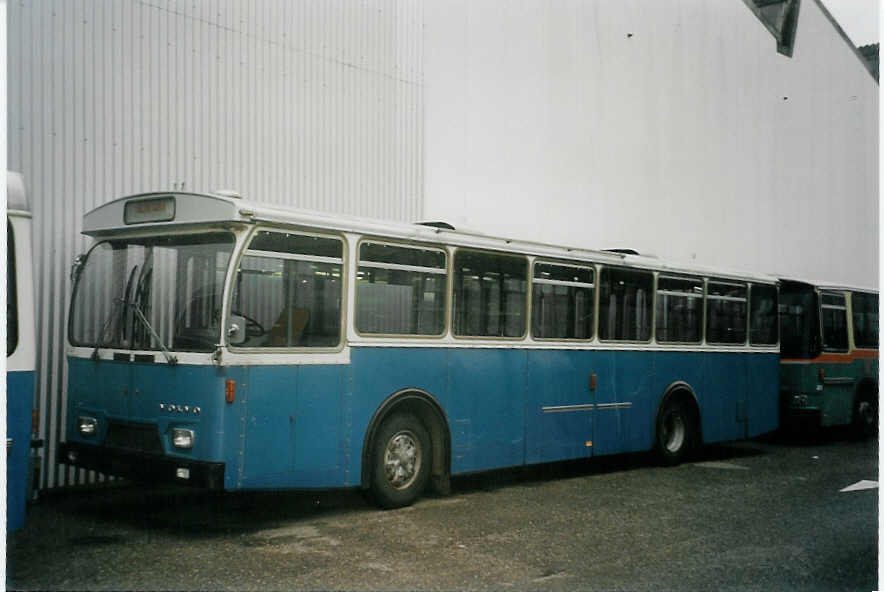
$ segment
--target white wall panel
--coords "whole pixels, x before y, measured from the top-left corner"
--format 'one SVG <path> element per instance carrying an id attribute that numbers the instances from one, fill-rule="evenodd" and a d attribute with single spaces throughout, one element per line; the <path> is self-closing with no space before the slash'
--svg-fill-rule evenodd
<path id="1" fill-rule="evenodd" d="M 878 85 L 816 0 L 802 1 L 793 58 L 778 54 L 774 38 L 742 0 L 596 0 L 485 2 L 450 0 L 427 3 L 425 52 L 426 104 L 426 216 L 496 234 L 594 248 L 627 247 L 673 260 L 873 286 L 878 282 Z"/>
<path id="2" fill-rule="evenodd" d="M 87 241 L 79 235 L 83 212 L 114 198 L 138 192 L 179 188 L 189 190 L 236 189 L 252 200 L 410 222 L 421 217 L 423 178 L 422 3 L 405 0 L 298 0 L 14 0 L 9 2 L 8 167 L 24 174 L 34 213 L 38 298 L 38 401 L 49 469 L 44 474 L 44 486 L 64 485 L 84 479 L 51 463 L 62 435 L 65 374 L 63 351 L 69 293 L 68 266 L 74 255 L 86 249 Z"/>

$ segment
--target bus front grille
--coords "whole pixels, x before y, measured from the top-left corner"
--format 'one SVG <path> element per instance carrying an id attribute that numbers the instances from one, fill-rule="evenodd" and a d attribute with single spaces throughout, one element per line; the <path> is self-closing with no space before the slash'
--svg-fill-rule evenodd
<path id="1" fill-rule="evenodd" d="M 108 447 L 152 453 L 163 453 L 162 443 L 156 426 L 148 424 L 109 422 L 105 443 Z"/>

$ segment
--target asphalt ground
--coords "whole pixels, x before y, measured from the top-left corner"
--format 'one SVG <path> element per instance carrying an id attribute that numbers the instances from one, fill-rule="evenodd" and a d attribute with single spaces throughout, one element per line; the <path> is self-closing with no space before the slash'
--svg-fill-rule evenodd
<path id="1" fill-rule="evenodd" d="M 6 582 L 9 589 L 174 590 L 700 590 L 872 590 L 877 588 L 878 490 L 840 491 L 863 480 L 878 481 L 877 441 L 854 441 L 841 432 L 826 432 L 804 442 L 779 437 L 707 447 L 691 462 L 672 468 L 658 467 L 649 455 L 626 455 L 454 478 L 451 496 L 424 498 L 409 509 L 378 511 L 356 491 L 252 493 L 215 496 L 196 490 L 124 483 L 44 494 L 28 510 L 26 529 L 8 536 Z"/>

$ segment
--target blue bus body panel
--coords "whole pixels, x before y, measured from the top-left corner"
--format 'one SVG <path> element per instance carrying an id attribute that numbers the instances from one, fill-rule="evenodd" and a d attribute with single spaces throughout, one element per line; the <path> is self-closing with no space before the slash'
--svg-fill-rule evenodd
<path id="1" fill-rule="evenodd" d="M 156 425 L 163 444 L 163 452 L 169 456 L 225 463 L 225 489 L 320 488 L 360 485 L 365 434 L 379 406 L 394 393 L 414 387 L 431 395 L 442 408 L 451 435 L 451 474 L 647 449 L 652 448 L 657 410 L 666 389 L 678 380 L 690 385 L 698 398 L 705 442 L 751 437 L 777 428 L 779 363 L 777 353 L 734 353 L 493 348 L 352 347 L 350 364 L 228 367 L 130 363 L 71 358 L 67 439 L 87 444 L 103 442 L 108 419 Z M 192 428 L 198 434 L 192 451 L 172 449 L 169 435 L 175 426 Z M 99 433 L 92 440 L 76 434 L 76 416 L 93 413 L 100 421 Z M 225 380 L 236 381 L 236 401 L 224 404 Z M 597 376 L 595 391 L 590 389 L 590 375 Z M 564 407 L 571 408 L 552 413 L 548 408 Z M 177 411 L 178 406 L 191 408 L 191 413 Z"/>
<path id="2" fill-rule="evenodd" d="M 29 479 L 28 470 L 31 436 L 34 383 L 34 371 L 9 371 L 7 375 L 6 409 L 7 437 L 12 439 L 12 445 L 7 456 L 6 495 L 6 518 L 7 532 L 21 529 L 24 524 L 26 509 L 27 484 Z"/>

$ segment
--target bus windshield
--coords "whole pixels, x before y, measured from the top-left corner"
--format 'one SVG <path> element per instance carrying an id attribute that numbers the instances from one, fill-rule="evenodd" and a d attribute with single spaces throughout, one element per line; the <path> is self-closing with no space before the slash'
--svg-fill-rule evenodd
<path id="1" fill-rule="evenodd" d="M 820 354 L 819 321 L 816 294 L 812 286 L 789 282 L 785 282 L 781 285 L 780 298 L 781 355 L 784 358 L 812 358 Z"/>
<path id="2" fill-rule="evenodd" d="M 211 351 L 220 340 L 222 300 L 224 281 L 234 244 L 234 235 L 223 232 L 167 236 L 119 240 L 108 240 L 97 244 L 89 253 L 77 278 L 71 308 L 69 336 L 73 345 L 100 348 L 143 350 Z"/>

